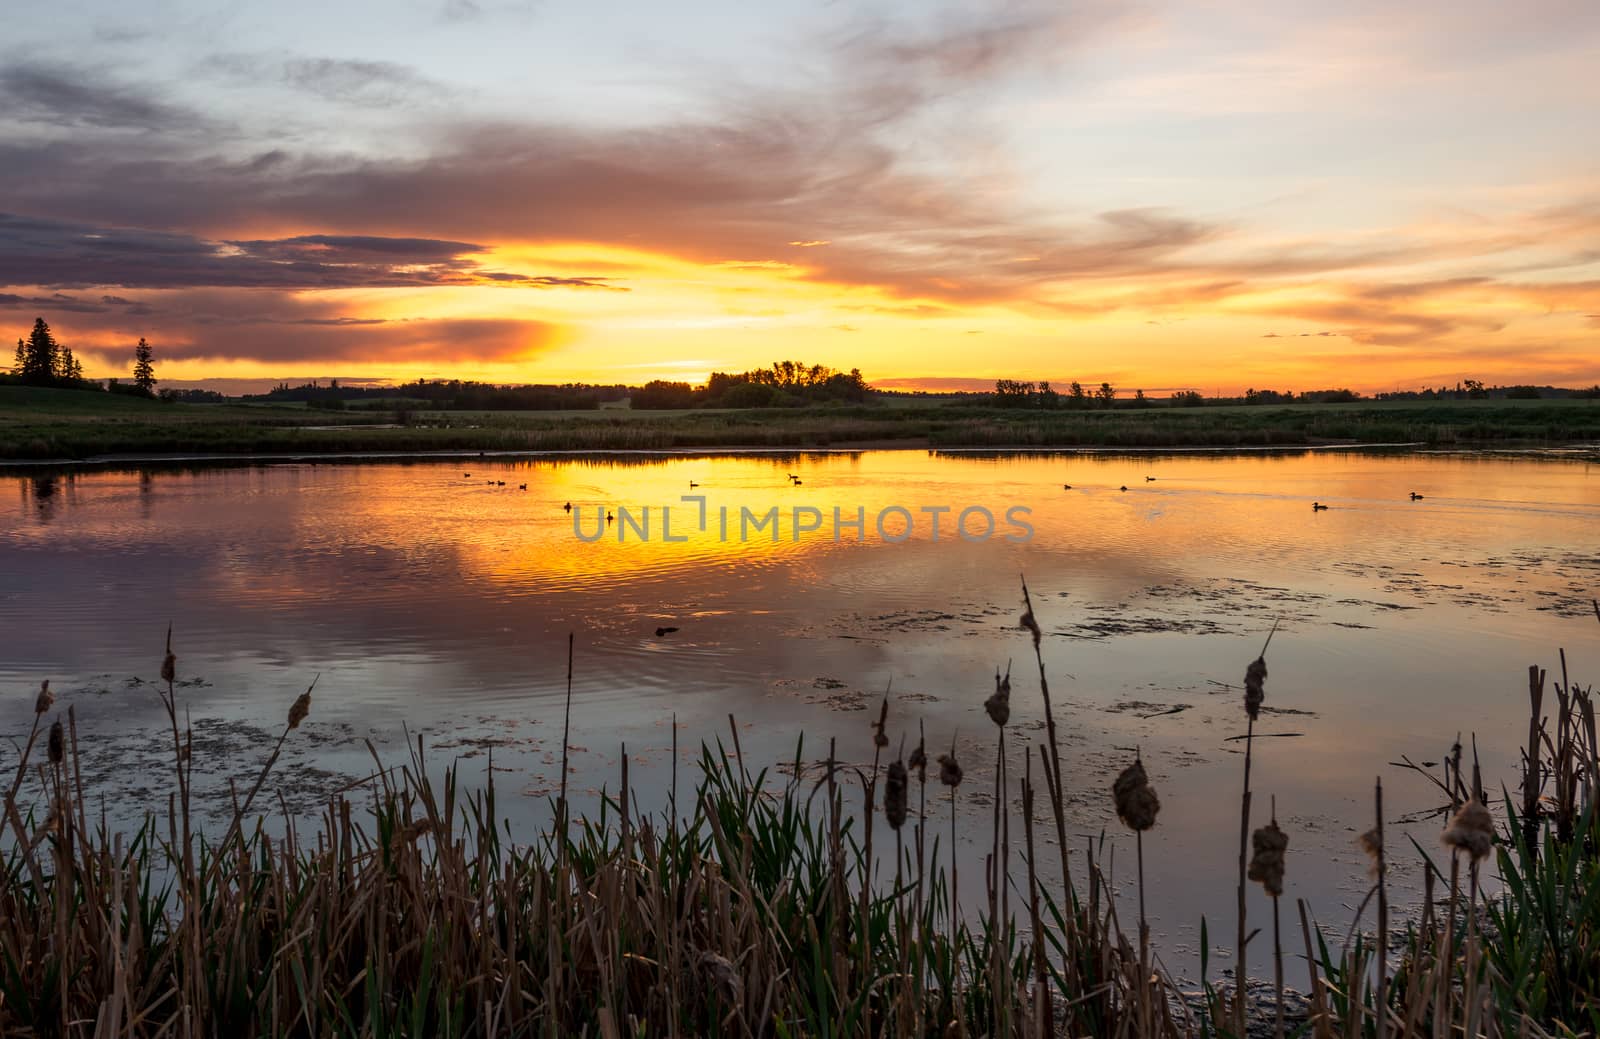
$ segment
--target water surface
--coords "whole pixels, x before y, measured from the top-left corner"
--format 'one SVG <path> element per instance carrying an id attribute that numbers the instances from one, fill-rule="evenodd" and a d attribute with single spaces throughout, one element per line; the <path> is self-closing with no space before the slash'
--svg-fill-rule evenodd
<path id="1" fill-rule="evenodd" d="M 1165 807 L 1146 851 L 1148 878 L 1169 961 L 1190 964 L 1201 913 L 1230 934 L 1238 820 L 1240 679 L 1274 623 L 1267 705 L 1255 762 L 1258 817 L 1273 804 L 1290 840 L 1290 887 L 1342 930 L 1366 883 L 1352 838 L 1371 823 L 1372 780 L 1383 776 L 1390 822 L 1434 845 L 1437 799 L 1426 781 L 1391 762 L 1437 762 L 1457 736 L 1475 734 L 1487 775 L 1508 781 L 1525 719 L 1527 665 L 1551 666 L 1563 646 L 1577 678 L 1600 672 L 1600 629 L 1589 602 L 1600 590 L 1600 468 L 1581 457 L 1318 453 L 1182 456 L 874 453 L 304 464 L 101 471 L 15 470 L 0 479 L 0 687 L 17 727 L 44 677 L 77 712 L 91 779 L 115 815 L 166 803 L 154 678 L 170 621 L 208 790 L 251 772 L 293 698 L 317 677 L 315 707 L 286 764 L 287 801 L 298 810 L 372 771 L 366 740 L 388 764 L 403 760 L 407 731 L 480 783 L 492 758 L 502 809 L 526 825 L 543 816 L 558 778 L 568 633 L 575 633 L 572 783 L 588 802 L 615 777 L 624 742 L 642 802 L 659 806 L 670 783 L 674 716 L 684 776 L 703 740 L 727 739 L 730 714 L 752 764 L 791 759 L 801 731 L 814 761 L 834 738 L 842 759 L 870 762 L 869 716 L 889 689 L 891 737 L 957 745 L 969 778 L 961 790 L 962 854 L 976 861 L 987 848 L 995 734 L 981 707 L 998 670 L 1013 669 L 1012 772 L 1043 731 L 1037 672 L 1020 617 L 1020 574 L 1031 585 L 1069 769 L 1070 821 L 1083 844 L 1105 832 L 1120 881 L 1132 863 L 1109 804 L 1109 781 L 1140 747 Z M 590 528 L 596 511 L 672 505 L 681 543 L 643 542 L 615 523 L 593 544 L 575 538 L 569 501 Z M 780 536 L 726 541 L 693 529 L 685 494 L 705 495 L 709 511 L 781 508 Z M 954 516 L 969 505 L 991 509 L 1000 526 L 988 541 L 954 536 Z M 885 542 L 872 518 L 895 505 L 915 518 L 908 540 Z M 867 514 L 866 536 L 833 537 L 833 508 Z M 792 538 L 792 507 L 818 508 L 824 529 Z M 1031 540 L 1007 541 L 1006 509 L 1026 507 Z M 933 540 L 924 507 L 943 507 L 941 538 Z M 1400 883 L 1417 881 L 1409 856 L 1398 855 Z"/>

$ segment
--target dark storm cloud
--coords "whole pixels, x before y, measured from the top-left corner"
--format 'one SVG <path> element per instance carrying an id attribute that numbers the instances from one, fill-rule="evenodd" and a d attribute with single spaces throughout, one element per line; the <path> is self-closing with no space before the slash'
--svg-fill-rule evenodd
<path id="1" fill-rule="evenodd" d="M 100 286 L 153 289 L 200 287 L 252 287 L 296 290 L 477 284 L 479 265 L 468 256 L 486 251 L 486 246 L 454 240 L 364 235 L 308 235 L 277 239 L 213 241 L 189 235 L 28 218 L 0 213 L 0 285 L 61 287 Z M 611 288 L 604 279 L 551 277 L 495 272 L 492 280 L 531 287 Z"/>

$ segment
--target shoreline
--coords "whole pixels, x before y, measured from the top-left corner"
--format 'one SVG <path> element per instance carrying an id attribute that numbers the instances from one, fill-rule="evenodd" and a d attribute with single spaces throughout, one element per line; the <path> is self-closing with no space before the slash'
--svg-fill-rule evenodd
<path id="1" fill-rule="evenodd" d="M 196 465 L 212 466 L 280 464 L 343 464 L 461 461 L 475 459 L 579 460 L 590 458 L 662 459 L 759 456 L 840 455 L 898 451 L 969 457 L 1009 455 L 1213 457 L 1231 455 L 1279 455 L 1341 453 L 1361 454 L 1412 453 L 1481 455 L 1504 454 L 1579 461 L 1600 460 L 1600 443 L 1514 444 L 1499 442 L 1441 448 L 1422 441 L 1362 443 L 1350 442 L 1293 445 L 1051 446 L 1026 445 L 934 447 L 923 438 L 914 441 L 898 440 L 801 447 L 756 444 L 658 448 L 466 449 L 432 451 L 305 451 L 283 452 L 140 453 L 96 455 L 84 458 L 0 459 L 0 474 L 73 469 L 84 470 Z"/>

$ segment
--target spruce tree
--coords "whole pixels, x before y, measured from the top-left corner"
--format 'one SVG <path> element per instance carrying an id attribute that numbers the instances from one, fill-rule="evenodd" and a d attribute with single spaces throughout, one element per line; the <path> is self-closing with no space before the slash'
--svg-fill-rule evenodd
<path id="1" fill-rule="evenodd" d="M 54 379 L 57 369 L 57 344 L 47 323 L 40 317 L 36 321 L 25 348 L 23 356 L 22 375 L 29 382 L 48 384 Z"/>
<path id="2" fill-rule="evenodd" d="M 23 339 L 19 338 L 17 341 L 12 374 L 20 377 L 23 373 L 26 357 L 26 345 Z"/>
<path id="3" fill-rule="evenodd" d="M 142 336 L 136 345 L 135 356 L 135 362 L 132 374 L 135 383 L 145 394 L 153 394 L 153 390 L 157 380 L 154 373 L 153 360 L 153 349 Z"/>

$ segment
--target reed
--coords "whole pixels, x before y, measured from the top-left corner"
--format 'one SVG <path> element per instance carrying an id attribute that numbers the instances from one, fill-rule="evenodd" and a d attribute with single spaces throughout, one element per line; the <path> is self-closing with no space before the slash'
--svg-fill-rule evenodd
<path id="1" fill-rule="evenodd" d="M 221 828 L 198 826 L 193 799 L 194 745 L 170 635 L 157 694 L 170 732 L 173 795 L 131 832 L 92 817 L 75 714 L 40 688 L 0 823 L 0 1034 L 27 1036 L 993 1036 L 1241 1037 L 1248 1033 L 1242 989 L 1193 1018 L 1159 965 L 1146 918 L 1143 838 L 1160 807 L 1140 759 L 1123 772 L 1112 791 L 1116 813 L 1135 834 L 1140 899 L 1137 942 L 1128 940 L 1092 847 L 1082 896 L 1064 866 L 1060 885 L 1039 868 L 1036 818 L 1064 817 L 1052 732 L 1039 748 L 1047 805 L 1038 804 L 1032 753 L 1014 790 L 999 752 L 986 907 L 972 914 L 960 902 L 955 850 L 957 795 L 964 776 L 954 743 L 936 764 L 952 800 L 948 867 L 926 813 L 926 738 L 883 765 L 891 718 L 887 696 L 871 729 L 872 771 L 844 766 L 832 745 L 818 775 L 797 739 L 792 771 L 750 770 L 733 725 L 734 754 L 702 744 L 692 798 L 673 793 L 660 814 L 638 808 L 624 752 L 618 788 L 587 815 L 571 813 L 563 790 L 545 827 L 515 837 L 498 815 L 493 767 L 480 790 L 464 793 L 457 764 L 436 770 L 420 737 L 395 768 L 379 765 L 362 785 L 334 796 L 308 825 L 287 816 L 273 833 L 254 808 L 289 744 L 313 718 L 312 687 L 288 706 L 284 729 Z M 1446 767 L 1448 874 L 1421 848 L 1429 892 L 1448 878 L 1450 900 L 1438 915 L 1429 905 L 1389 958 L 1381 786 L 1376 793 L 1377 935 L 1352 934 L 1337 953 L 1300 901 L 1312 1009 L 1302 1033 L 1311 1036 L 1549 1036 L 1588 1033 L 1600 1026 L 1600 838 L 1592 693 L 1562 672 L 1551 719 L 1531 700 L 1542 750 L 1526 752 L 1522 799 L 1489 800 L 1476 762 L 1466 783 L 1459 744 Z M 1274 819 L 1253 833 L 1248 875 L 1274 899 L 1275 1035 L 1287 1035 L 1278 898 L 1285 892 L 1284 835 Z M 1009 818 L 1023 817 L 1025 926 L 1010 911 Z M 893 882 L 870 844 L 881 784 L 883 821 L 895 832 Z M 1011 717 L 1009 676 L 999 676 L 988 710 L 1003 740 Z M 844 813 L 847 790 L 858 781 L 864 811 Z"/>

